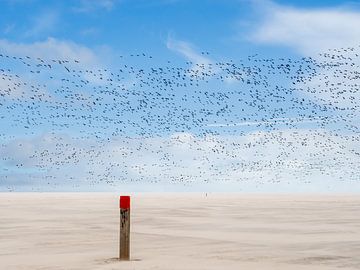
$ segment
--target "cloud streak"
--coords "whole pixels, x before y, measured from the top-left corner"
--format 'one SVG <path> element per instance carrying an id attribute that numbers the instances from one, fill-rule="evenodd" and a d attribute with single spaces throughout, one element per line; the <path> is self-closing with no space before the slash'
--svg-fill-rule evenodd
<path id="1" fill-rule="evenodd" d="M 15 56 L 27 56 L 31 57 L 35 59 L 39 57 L 47 59 L 58 59 L 62 60 L 64 59 L 75 60 L 79 60 L 81 65 L 88 66 L 95 66 L 99 64 L 100 60 L 95 52 L 91 49 L 71 41 L 59 40 L 55 38 L 50 37 L 42 41 L 39 41 L 31 43 L 17 43 L 9 41 L 5 39 L 0 39 L 0 50 L 5 53 L 11 54 Z"/>
<path id="2" fill-rule="evenodd" d="M 25 37 L 37 37 L 41 35 L 46 35 L 50 33 L 56 29 L 56 27 L 59 23 L 59 15 L 57 11 L 53 10 L 47 10 L 33 18 L 33 22 L 31 27 L 25 32 Z"/>
<path id="3" fill-rule="evenodd" d="M 185 41 L 179 40 L 174 39 L 169 37 L 166 43 L 167 48 L 170 50 L 178 53 L 185 57 L 188 60 L 196 64 L 203 64 L 207 65 L 213 62 L 208 58 L 198 53 L 195 49 L 191 43 Z"/>
<path id="4" fill-rule="evenodd" d="M 291 123 L 295 124 L 302 123 L 300 124 L 313 123 L 321 122 L 325 119 L 321 118 L 303 118 L 295 117 L 293 118 L 275 118 L 267 120 L 261 121 L 249 121 L 234 123 L 220 123 L 208 124 L 207 127 L 231 127 L 252 126 L 266 125 L 270 124 L 272 125 L 274 124 L 278 124 Z"/>
<path id="5" fill-rule="evenodd" d="M 82 13 L 89 13 L 94 12 L 100 9 L 102 10 L 111 11 L 119 1 L 117 0 L 80 0 L 78 5 L 75 6 L 71 9 L 75 12 Z"/>

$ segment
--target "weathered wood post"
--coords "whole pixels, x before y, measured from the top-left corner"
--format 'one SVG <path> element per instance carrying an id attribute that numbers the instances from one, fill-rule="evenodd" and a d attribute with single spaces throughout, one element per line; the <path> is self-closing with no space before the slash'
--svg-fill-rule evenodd
<path id="1" fill-rule="evenodd" d="M 119 254 L 119 259 L 122 260 L 130 260 L 130 196 L 120 196 L 120 233 Z"/>

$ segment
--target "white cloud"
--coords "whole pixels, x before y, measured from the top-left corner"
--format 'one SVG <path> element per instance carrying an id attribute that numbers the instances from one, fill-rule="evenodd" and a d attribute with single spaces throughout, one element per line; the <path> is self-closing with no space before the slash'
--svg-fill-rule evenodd
<path id="1" fill-rule="evenodd" d="M 360 28 L 355 26 L 360 25 L 360 12 L 355 11 L 347 8 L 336 8 L 310 9 L 290 7 L 275 4 L 271 3 L 265 4 L 264 12 L 262 15 L 263 18 L 250 36 L 250 40 L 260 43 L 287 46 L 307 55 L 313 55 L 328 49 L 353 46 L 360 44 Z"/>
<path id="2" fill-rule="evenodd" d="M 40 58 L 50 60 L 54 59 L 59 60 L 71 60 L 72 62 L 75 60 L 79 60 L 81 65 L 89 67 L 92 67 L 97 65 L 101 62 L 95 51 L 87 47 L 70 41 L 65 41 L 56 39 L 50 37 L 45 40 L 31 43 L 17 43 L 9 41 L 5 39 L 0 39 L 0 50 L 5 53 L 9 54 L 13 56 L 27 56 L 31 57 L 35 59 L 39 57 Z"/>
<path id="3" fill-rule="evenodd" d="M 187 133 L 176 133 L 166 137 L 139 138 L 115 137 L 107 142 L 99 142 L 89 139 L 75 139 L 65 135 L 47 134 L 36 137 L 11 141 L 0 147 L 0 153 L 11 172 L 11 166 L 22 165 L 20 169 L 15 170 L 16 173 L 26 172 L 33 168 L 43 168 L 43 179 L 58 178 L 52 184 L 57 185 L 70 179 L 69 183 L 81 185 L 85 190 L 90 184 L 99 187 L 126 186 L 137 182 L 145 186 L 153 185 L 153 190 L 168 184 L 202 186 L 205 190 L 207 183 L 227 191 L 258 185 L 275 186 L 282 182 L 291 191 L 297 191 L 298 185 L 304 185 L 318 192 L 326 190 L 339 188 L 350 191 L 354 182 L 358 177 L 357 167 L 360 161 L 360 156 L 354 153 L 360 150 L 356 142 L 321 129 L 314 130 L 300 129 L 298 130 L 281 130 L 270 132 L 252 132 L 242 136 L 215 136 L 209 135 L 202 137 Z"/>
<path id="4" fill-rule="evenodd" d="M 46 60 L 51 64 L 53 60 L 69 61 L 65 64 L 68 68 L 95 69 L 100 69 L 108 65 L 106 64 L 108 52 L 102 48 L 95 50 L 83 45 L 71 41 L 54 39 L 56 38 L 49 37 L 45 40 L 31 43 L 18 43 L 9 41 L 5 39 L 0 39 L 0 50 L 4 53 L 12 56 L 25 57 L 27 56 L 32 58 L 31 62 L 34 61 L 38 58 Z M 103 81 L 93 76 L 87 74 L 83 74 L 84 78 L 95 84 L 103 84 Z M 104 74 L 103 78 L 107 78 L 107 74 Z M 61 70 L 65 71 L 64 66 Z"/>
<path id="5" fill-rule="evenodd" d="M 94 72 L 107 69 L 110 63 L 105 63 L 108 58 L 109 52 L 102 48 L 92 49 L 77 43 L 70 41 L 59 40 L 54 38 L 49 38 L 45 40 L 31 43 L 17 43 L 4 39 L 0 39 L 0 50 L 4 56 L 0 58 L 12 67 L 8 72 L 2 72 L 4 78 L 0 83 L 1 93 L 5 93 L 7 98 L 29 98 L 32 93 L 30 86 L 40 84 L 44 87 L 37 87 L 37 95 L 42 101 L 51 99 L 50 93 L 49 89 L 56 89 L 61 82 L 60 78 L 63 78 L 72 74 L 67 72 L 66 68 L 70 70 L 93 70 L 93 73 L 81 72 L 81 78 L 87 81 L 93 86 L 105 85 L 109 76 L 109 71 L 103 71 L 101 76 L 94 76 Z M 35 72 L 37 64 L 45 64 L 40 73 Z M 13 57 L 24 60 L 24 65 L 14 62 Z M 56 78 L 51 81 L 48 76 Z M 52 67 L 49 68 L 48 64 Z"/>
<path id="6" fill-rule="evenodd" d="M 0 82 L 0 94 L 4 96 L 6 99 L 10 99 L 14 100 L 19 99 L 29 99 L 33 94 L 26 85 L 22 79 L 16 74 L 4 71 L 4 72 L 0 68 L 0 72 L 2 79 Z M 51 97 L 48 92 L 47 89 L 38 87 L 36 95 L 38 101 L 40 97 L 41 101 L 50 101 Z"/>
<path id="7" fill-rule="evenodd" d="M 250 36 L 250 40 L 258 43 L 285 46 L 293 49 L 305 56 L 310 56 L 317 61 L 316 73 L 303 77 L 296 85 L 298 90 L 298 94 L 309 97 L 318 104 L 326 104 L 334 107 L 347 108 L 352 108 L 356 103 L 359 97 L 356 85 L 360 79 L 356 76 L 360 63 L 358 55 L 360 54 L 360 28 L 354 26 L 360 25 L 360 11 L 347 7 L 321 8 L 299 8 L 279 5 L 265 0 L 260 21 L 255 28 Z M 331 66 L 326 66 L 331 63 L 340 65 Z"/>

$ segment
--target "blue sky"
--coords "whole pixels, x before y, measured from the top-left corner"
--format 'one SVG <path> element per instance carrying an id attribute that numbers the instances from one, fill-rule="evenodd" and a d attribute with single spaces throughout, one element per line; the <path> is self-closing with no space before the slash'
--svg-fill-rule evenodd
<path id="1" fill-rule="evenodd" d="M 166 47 L 166 43 L 169 37 L 189 42 L 200 49 L 205 49 L 221 57 L 242 57 L 252 54 L 255 50 L 264 54 L 271 53 L 279 53 L 279 48 L 266 46 L 249 41 L 248 36 L 254 28 L 254 24 L 261 22 L 262 10 L 269 2 L 256 1 L 138 1 L 2 1 L 1 7 L 3 12 L 0 20 L 3 38 L 20 43 L 28 43 L 45 40 L 49 37 L 70 41 L 92 48 L 107 47 L 117 52 L 123 52 L 150 51 L 154 54 L 170 57 L 171 53 Z M 318 6 L 322 6 L 320 2 L 326 5 L 325 1 L 316 1 Z M 311 7 L 311 5 L 305 5 L 303 0 L 300 7 Z M 291 1 L 287 4 L 297 5 L 296 1 Z M 290 49 L 288 53 L 292 53 Z"/>
<path id="2" fill-rule="evenodd" d="M 72 42 L 96 50 L 110 50 L 116 53 L 135 53 L 139 51 L 148 51 L 157 56 L 166 59 L 175 57 L 174 52 L 168 50 L 166 45 L 169 38 L 187 42 L 199 51 L 204 50 L 211 52 L 215 57 L 237 59 L 256 53 L 265 56 L 291 56 L 299 54 L 299 50 L 285 42 L 273 45 L 271 40 L 259 42 L 255 34 L 267 20 L 271 20 L 272 14 L 283 10 L 292 9 L 301 13 L 311 12 L 336 11 L 356 13 L 359 9 L 359 4 L 353 1 L 266 1 L 259 0 L 219 1 L 158 0 L 152 1 L 103 0 L 97 1 L 88 0 L 70 1 L 38 1 L 4 0 L 0 2 L 2 13 L 0 20 L 2 38 L 12 42 L 29 44 L 44 41 L 50 37 L 63 41 Z"/>
<path id="3" fill-rule="evenodd" d="M 287 110 L 279 115 L 277 121 L 289 123 L 294 119 L 303 118 L 292 131 L 282 123 L 273 130 L 255 123 L 271 123 L 268 112 L 254 111 L 249 107 L 245 114 L 241 109 L 243 105 L 234 100 L 225 101 L 234 108 L 230 114 L 207 118 L 205 122 L 206 130 L 215 130 L 219 137 L 203 136 L 204 128 L 194 127 L 180 128 L 180 112 L 172 118 L 169 130 L 158 129 L 156 125 L 150 126 L 146 138 L 136 139 L 144 125 L 145 112 L 134 115 L 125 113 L 122 117 L 139 125 L 118 133 L 114 131 L 122 126 L 111 123 L 102 127 L 84 130 L 75 119 L 58 119 L 58 123 L 67 122 L 70 126 L 59 128 L 44 119 L 44 124 L 37 124 L 30 130 L 17 122 L 15 114 L 29 114 L 17 106 L 9 116 L 5 107 L 0 108 L 2 115 L 0 133 L 2 141 L 1 155 L 5 158 L 0 165 L 0 190 L 197 190 L 280 192 L 295 191 L 352 191 L 360 189 L 356 181 L 360 177 L 349 168 L 359 161 L 353 153 L 358 148 L 343 136 L 354 133 L 333 134 L 345 124 L 328 122 L 320 128 L 317 117 L 344 117 L 345 113 L 337 111 L 317 111 L 317 116 L 310 121 L 302 114 L 313 116 L 310 108 Z M 72 68 L 95 70 L 117 70 L 127 63 L 146 70 L 156 66 L 170 65 L 184 67 L 186 61 L 206 64 L 232 60 L 242 61 L 255 54 L 257 58 L 283 58 L 296 60 L 310 56 L 319 61 L 324 61 L 319 54 L 329 49 L 360 45 L 360 30 L 353 26 L 360 25 L 360 5 L 353 1 L 280 1 L 240 0 L 236 1 L 144 0 L 80 0 L 76 1 L 2 0 L 0 4 L 0 52 L 18 57 L 28 55 L 33 58 L 80 60 Z M 46 76 L 64 75 L 64 70 L 53 69 L 52 74 L 32 75 L 13 62 L 2 59 L 1 68 L 8 68 L 32 82 L 47 85 L 41 92 L 51 94 L 61 83 Z M 47 149 L 52 162 L 60 157 L 50 141 L 66 152 L 73 146 L 74 151 L 83 155 L 78 163 L 65 162 L 61 167 L 32 157 Z M 329 176 L 312 168 L 315 162 L 311 154 L 326 151 L 344 166 L 342 172 L 333 167 Z M 301 98 L 320 107 L 334 102 L 335 98 L 316 90 L 314 94 L 299 92 L 287 96 L 281 107 L 291 107 L 293 98 Z M 187 112 L 199 110 L 197 100 L 203 98 L 203 92 L 196 94 L 185 103 L 180 98 L 190 90 L 196 90 L 196 86 L 177 89 L 174 107 L 185 108 Z M 139 100 L 130 91 L 142 91 L 136 84 L 136 78 L 128 76 L 121 83 L 121 88 L 128 90 L 123 98 L 135 105 Z M 229 79 L 224 82 L 210 81 L 211 89 L 220 89 L 216 93 L 236 90 L 245 92 L 248 88 Z M 290 157 L 283 157 L 280 150 L 283 146 L 281 139 L 296 144 L 302 140 L 310 141 L 306 150 L 297 145 Z M 284 167 L 269 172 L 263 167 L 252 167 L 261 159 L 269 161 L 281 158 Z M 339 148 L 317 148 L 325 137 L 339 145 L 346 145 L 348 153 L 338 158 Z M 290 79 L 280 75 L 268 77 L 271 87 L 280 86 L 285 89 L 292 86 Z M 222 156 L 204 161 L 216 146 L 231 152 L 239 159 Z M 244 148 L 232 149 L 232 144 L 245 144 L 262 141 L 270 142 L 259 148 L 248 149 Z M 33 118 L 39 122 L 42 116 L 50 118 L 53 113 L 39 101 L 39 115 Z M 166 118 L 165 101 L 150 113 Z M 105 151 L 95 161 L 84 154 L 94 149 Z M 91 77 L 90 87 L 81 94 L 90 94 L 92 87 L 106 87 Z M 193 179 L 190 184 L 180 185 L 171 180 L 179 177 Z M 113 149 L 134 150 L 126 160 Z M 319 161 L 326 170 L 334 165 L 330 159 L 323 158 Z M 349 106 L 349 96 L 344 96 L 343 101 L 335 100 L 340 108 Z M 266 104 L 271 111 L 278 111 L 280 105 L 271 102 Z M 169 145 L 160 158 L 154 154 L 163 145 Z M 131 58 L 130 55 L 143 53 L 154 58 Z M 112 116 L 97 109 L 91 116 Z M 101 183 L 92 180 L 92 175 L 105 176 Z M 13 92 L 12 101 L 4 101 L 8 106 L 20 96 Z M 313 80 L 321 80 L 327 71 L 317 70 L 320 75 Z M 107 157 L 115 160 L 112 164 L 99 162 Z M 208 110 L 218 110 L 222 105 L 209 105 Z M 93 135 L 96 130 L 104 141 L 99 142 Z M 245 93 L 244 100 L 251 102 L 251 92 Z M 126 169 L 116 171 L 113 165 L 120 164 Z M 92 135 L 79 139 L 82 131 Z M 313 172 L 307 176 L 298 176 L 308 170 Z M 94 171 L 89 173 L 89 164 L 95 165 Z M 169 162 L 161 163 L 164 154 Z M 152 90 L 148 89 L 143 92 L 150 96 Z M 253 68 L 252 60 L 245 64 Z M 347 181 L 343 181 L 344 175 L 350 175 Z M 325 85 L 311 86 L 326 89 Z M 234 165 L 241 163 L 241 170 Z M 204 83 L 198 87 L 210 87 Z M 214 77 L 221 73 L 215 70 Z M 72 93 L 81 93 L 71 88 Z M 2 72 L 10 77 L 10 72 Z M 56 113 L 66 113 L 60 109 Z M 218 170 L 226 172 L 219 175 Z M 229 168 L 235 171 L 229 174 Z"/>

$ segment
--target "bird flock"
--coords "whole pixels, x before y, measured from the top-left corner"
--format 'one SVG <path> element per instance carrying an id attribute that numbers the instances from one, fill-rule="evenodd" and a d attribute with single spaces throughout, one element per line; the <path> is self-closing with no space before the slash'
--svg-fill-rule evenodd
<path id="1" fill-rule="evenodd" d="M 294 183 L 304 185 L 323 183 L 327 186 L 340 182 L 356 182 L 360 176 L 356 169 L 360 162 L 359 129 L 360 47 L 330 49 L 313 57 L 283 58 L 265 58 L 255 54 L 238 60 L 226 59 L 217 60 L 210 52 L 201 52 L 202 61 L 161 61 L 146 52 L 114 56 L 117 64 L 106 67 L 83 64 L 81 59 L 57 59 L 0 52 L 0 185 L 2 189 L 15 190 L 20 186 L 32 189 L 51 189 L 91 187 L 113 187 L 125 185 L 195 185 L 199 183 L 226 185 L 231 182 L 258 187 L 265 184 L 277 185 Z"/>

